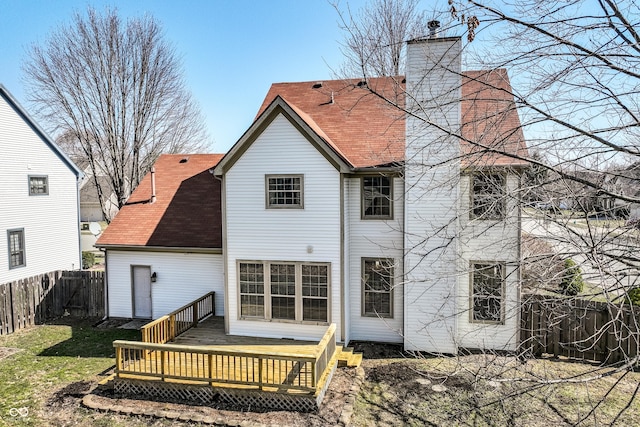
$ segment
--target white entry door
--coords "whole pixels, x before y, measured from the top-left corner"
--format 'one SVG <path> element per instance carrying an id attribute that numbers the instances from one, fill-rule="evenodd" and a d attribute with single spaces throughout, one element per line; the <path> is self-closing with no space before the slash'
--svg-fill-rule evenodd
<path id="1" fill-rule="evenodd" d="M 132 266 L 133 288 L 133 317 L 138 318 L 152 318 L 151 295 L 151 268 L 148 266 Z"/>

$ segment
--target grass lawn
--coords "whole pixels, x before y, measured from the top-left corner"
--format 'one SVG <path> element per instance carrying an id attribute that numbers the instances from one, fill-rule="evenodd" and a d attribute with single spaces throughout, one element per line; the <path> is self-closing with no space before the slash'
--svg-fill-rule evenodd
<path id="1" fill-rule="evenodd" d="M 82 394 L 104 377 L 106 371 L 114 366 L 114 352 L 111 341 L 118 339 L 139 340 L 139 331 L 119 329 L 105 329 L 91 327 L 94 322 L 63 319 L 57 324 L 42 325 L 0 337 L 0 357 L 7 356 L 0 359 L 0 426 L 25 426 L 102 425 L 106 426 L 147 425 L 147 423 L 135 424 L 123 418 L 97 413 L 80 408 L 78 402 Z M 24 417 L 17 415 L 10 408 L 26 408 L 29 414 Z M 70 400 L 68 396 L 78 396 Z"/>

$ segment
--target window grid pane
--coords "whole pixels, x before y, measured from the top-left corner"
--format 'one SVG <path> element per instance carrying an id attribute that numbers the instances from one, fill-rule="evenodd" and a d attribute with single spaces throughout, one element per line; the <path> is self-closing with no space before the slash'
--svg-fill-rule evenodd
<path id="1" fill-rule="evenodd" d="M 271 264 L 270 270 L 271 288 L 271 302 L 272 318 L 277 319 L 288 319 L 295 320 L 295 265 L 285 264 Z"/>
<path id="2" fill-rule="evenodd" d="M 302 188 L 301 181 L 301 177 L 270 177 L 268 180 L 268 196 L 269 206 L 286 206 L 291 207 L 302 206 L 301 199 Z"/>
<path id="3" fill-rule="evenodd" d="M 15 230 L 9 232 L 9 263 L 10 268 L 18 267 L 25 265 L 24 248 L 24 234 L 23 230 Z"/>
<path id="4" fill-rule="evenodd" d="M 303 321 L 320 321 L 324 322 L 328 321 L 328 268 L 324 265 L 302 265 L 302 275 Z"/>
<path id="5" fill-rule="evenodd" d="M 391 180 L 389 177 L 381 176 L 377 176 L 373 177 L 363 177 L 363 213 L 365 217 L 391 217 Z"/>
<path id="6" fill-rule="evenodd" d="M 472 209 L 473 217 L 485 219 L 500 219 L 504 218 L 506 209 L 505 206 L 505 188 L 506 184 L 504 175 L 500 174 L 477 174 L 473 176 L 473 185 L 472 192 L 473 196 L 472 205 Z"/>
<path id="7" fill-rule="evenodd" d="M 392 316 L 392 306 L 393 272 L 393 261 L 389 259 L 382 259 L 378 260 L 365 260 L 363 268 L 364 304 L 364 315 L 376 315 L 388 317 Z"/>
<path id="8" fill-rule="evenodd" d="M 503 281 L 503 266 L 500 264 L 473 264 L 473 320 L 480 321 L 500 322 L 502 319 L 502 303 Z"/>
<path id="9" fill-rule="evenodd" d="M 30 194 L 34 195 L 41 194 L 48 194 L 48 188 L 47 184 L 48 178 L 45 176 L 39 177 L 33 176 L 29 178 L 29 182 Z"/>
<path id="10" fill-rule="evenodd" d="M 239 273 L 241 309 L 241 316 L 254 317 L 264 317 L 264 269 L 263 264 L 253 263 L 240 263 L 239 268 Z"/>

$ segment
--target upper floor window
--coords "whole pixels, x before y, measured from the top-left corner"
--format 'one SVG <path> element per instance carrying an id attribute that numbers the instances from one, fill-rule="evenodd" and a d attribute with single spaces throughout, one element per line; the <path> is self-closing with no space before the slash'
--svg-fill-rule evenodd
<path id="1" fill-rule="evenodd" d="M 9 262 L 9 268 L 11 269 L 24 266 L 26 265 L 25 252 L 25 248 L 24 229 L 15 229 L 13 230 L 8 230 L 8 240 Z"/>
<path id="2" fill-rule="evenodd" d="M 499 220 L 504 218 L 506 213 L 506 178 L 504 174 L 496 173 L 477 173 L 472 175 L 471 182 L 471 217 L 480 219 Z"/>
<path id="3" fill-rule="evenodd" d="M 29 195 L 48 195 L 48 176 L 39 176 L 29 175 Z"/>
<path id="4" fill-rule="evenodd" d="M 385 176 L 368 176 L 362 178 L 362 186 L 361 191 L 362 195 L 361 206 L 363 219 L 392 219 L 393 215 L 392 196 L 392 178 Z"/>
<path id="5" fill-rule="evenodd" d="M 394 278 L 393 259 L 373 259 L 363 258 L 362 263 L 362 275 L 363 295 L 362 316 L 373 316 L 393 318 L 393 282 Z"/>
<path id="6" fill-rule="evenodd" d="M 472 263 L 471 268 L 472 314 L 471 318 L 472 322 L 502 323 L 503 319 L 504 271 L 504 264 L 500 263 Z"/>
<path id="7" fill-rule="evenodd" d="M 303 175 L 266 175 L 266 208 L 303 208 Z"/>

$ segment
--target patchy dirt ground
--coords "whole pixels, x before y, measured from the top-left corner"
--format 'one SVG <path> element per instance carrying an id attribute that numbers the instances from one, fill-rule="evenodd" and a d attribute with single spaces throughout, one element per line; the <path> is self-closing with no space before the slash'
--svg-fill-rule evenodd
<path id="1" fill-rule="evenodd" d="M 18 352 L 22 350 L 16 348 L 4 347 L 0 347 L 0 360 L 1 360 Z"/>

